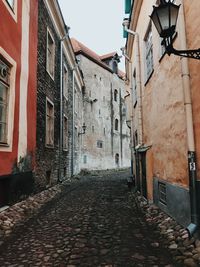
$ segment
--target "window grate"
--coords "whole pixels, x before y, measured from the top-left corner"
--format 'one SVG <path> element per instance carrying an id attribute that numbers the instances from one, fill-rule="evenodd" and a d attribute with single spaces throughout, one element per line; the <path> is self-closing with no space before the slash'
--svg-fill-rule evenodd
<path id="1" fill-rule="evenodd" d="M 166 184 L 165 184 L 161 182 L 158 183 L 159 197 L 159 201 L 165 205 L 167 205 L 167 201 L 166 190 Z"/>

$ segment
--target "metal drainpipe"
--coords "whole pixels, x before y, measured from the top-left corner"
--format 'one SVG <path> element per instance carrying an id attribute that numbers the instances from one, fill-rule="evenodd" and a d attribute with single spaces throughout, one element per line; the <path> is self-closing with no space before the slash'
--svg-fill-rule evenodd
<path id="1" fill-rule="evenodd" d="M 141 78 L 141 72 L 140 55 L 139 39 L 139 35 L 138 33 L 128 29 L 127 26 L 127 24 L 124 24 L 124 29 L 130 34 L 136 37 L 136 78 L 137 88 L 140 90 L 137 90 L 137 93 L 139 93 L 138 100 L 139 98 L 138 113 L 139 114 L 138 116 L 139 134 L 139 144 L 142 145 L 143 143 L 143 129 L 142 112 L 142 95 Z M 133 74 L 132 71 L 132 65 L 131 67 L 131 78 Z M 131 79 L 132 81 L 132 78 Z M 132 89 L 133 91 L 133 88 Z"/>
<path id="2" fill-rule="evenodd" d="M 188 149 L 188 157 L 189 179 L 190 196 L 191 214 L 191 222 L 187 229 L 190 235 L 192 235 L 196 232 L 198 225 L 197 199 L 196 182 L 196 176 L 197 178 L 196 169 L 196 164 L 195 147 L 194 134 L 193 123 L 192 106 L 191 93 L 190 82 L 190 78 L 188 62 L 188 58 L 181 57 L 181 72 L 182 80 L 184 95 L 184 101 L 186 116 L 187 137 Z M 179 34 L 181 49 L 186 50 L 187 46 L 185 26 L 184 8 L 184 4 L 182 0 L 180 0 L 181 4 L 179 14 Z"/>
<path id="3" fill-rule="evenodd" d="M 133 139 L 134 128 L 133 117 L 133 90 L 132 86 L 133 82 L 132 79 L 133 75 L 132 66 L 132 62 L 130 58 L 129 58 L 125 52 L 125 48 L 121 48 L 122 52 L 122 54 L 128 62 L 129 66 L 129 72 L 130 80 L 129 78 L 130 86 L 131 103 L 131 127 L 130 132 L 131 136 L 130 140 L 131 144 L 131 166 L 132 176 L 134 176 L 133 167 L 133 160 L 134 156 L 133 149 L 134 144 Z"/>
<path id="4" fill-rule="evenodd" d="M 66 34 L 60 41 L 60 134 L 59 151 L 59 177 L 58 181 L 61 182 L 62 182 L 61 162 L 61 158 L 63 145 L 63 53 L 62 44 L 64 40 L 68 37 L 68 34 Z"/>
<path id="5" fill-rule="evenodd" d="M 72 70 L 72 81 L 73 85 L 72 90 L 72 140 L 71 155 L 71 178 L 74 174 L 74 124 L 75 126 L 74 119 L 74 106 L 75 102 L 74 100 L 75 84 L 75 73 L 74 73 L 76 68 L 75 66 Z"/>

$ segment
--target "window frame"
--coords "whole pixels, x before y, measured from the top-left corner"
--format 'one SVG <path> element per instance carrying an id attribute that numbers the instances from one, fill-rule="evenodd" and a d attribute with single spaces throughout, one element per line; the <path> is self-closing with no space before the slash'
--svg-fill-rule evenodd
<path id="1" fill-rule="evenodd" d="M 98 148 L 102 149 L 103 147 L 103 141 L 101 140 L 97 140 L 97 148 Z"/>
<path id="2" fill-rule="evenodd" d="M 66 64 L 63 64 L 63 95 L 68 101 L 68 95 L 69 89 L 68 91 L 69 87 L 68 89 L 69 85 L 69 72 L 67 67 Z"/>
<path id="3" fill-rule="evenodd" d="M 49 28 L 47 26 L 46 45 L 46 70 L 47 72 L 54 81 L 55 73 L 55 53 L 56 55 L 55 51 L 56 47 L 55 44 L 55 39 L 54 41 L 53 35 Z M 50 37 L 52 41 L 53 48 L 52 55 L 52 59 L 49 63 L 49 55 L 48 50 L 49 52 L 48 46 L 49 48 L 49 38 L 47 37 Z M 52 74 L 51 71 L 51 67 L 50 69 L 49 65 L 51 62 L 53 66 L 52 67 Z"/>
<path id="4" fill-rule="evenodd" d="M 114 91 L 114 101 L 117 102 L 118 102 L 118 90 L 116 88 Z"/>
<path id="5" fill-rule="evenodd" d="M 10 70 L 10 79 L 8 96 L 7 112 L 6 116 L 7 122 L 6 139 L 6 143 L 2 142 L 1 144 L 0 142 L 0 151 L 5 152 L 10 152 L 12 151 L 13 141 L 14 122 L 15 106 L 15 89 L 16 83 L 15 85 L 16 79 L 16 72 L 17 64 L 5 50 L 1 47 L 0 48 L 0 58 L 5 64 L 9 66 Z"/>
<path id="6" fill-rule="evenodd" d="M 13 2 L 13 7 L 11 6 L 8 0 L 2 0 L 2 1 L 5 5 L 8 11 L 12 17 L 15 21 L 16 23 L 17 21 L 17 6 L 18 2 L 17 0 L 13 0 L 14 4 Z"/>
<path id="7" fill-rule="evenodd" d="M 153 36 L 152 27 L 152 23 L 150 22 L 147 29 L 144 39 L 144 48 L 145 46 L 144 52 L 145 74 L 145 85 L 149 80 L 154 70 L 154 66 L 153 49 Z M 150 65 L 151 65 L 151 68 L 147 67 Z M 149 60 L 149 64 L 148 65 L 148 60 Z M 150 39 L 151 41 L 151 42 L 149 41 Z M 150 61 L 149 59 L 150 58 Z"/>
<path id="8" fill-rule="evenodd" d="M 119 121 L 116 117 L 115 122 L 114 126 L 116 127 L 114 127 L 115 131 L 119 131 Z"/>
<path id="9" fill-rule="evenodd" d="M 63 117 L 63 149 L 64 151 L 68 151 L 68 118 L 64 113 Z M 65 129 L 65 125 L 67 126 Z M 65 123 L 66 121 L 66 125 Z M 65 143 L 64 142 L 65 139 Z M 65 144 L 65 147 L 64 145 Z"/>
<path id="10" fill-rule="evenodd" d="M 45 126 L 45 146 L 48 148 L 54 148 L 54 131 L 55 133 L 54 124 L 55 119 L 54 115 L 55 111 L 54 108 L 54 104 L 47 96 L 46 99 L 46 106 L 45 121 L 46 121 Z M 52 122 L 53 140 L 52 145 L 51 143 L 47 143 L 47 133 L 48 135 L 47 128 L 47 112 L 48 102 L 52 107 L 53 109 Z"/>

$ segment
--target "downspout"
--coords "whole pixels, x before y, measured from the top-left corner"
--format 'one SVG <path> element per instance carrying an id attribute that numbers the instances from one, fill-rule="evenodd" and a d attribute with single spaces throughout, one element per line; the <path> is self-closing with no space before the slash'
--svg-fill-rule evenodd
<path id="1" fill-rule="evenodd" d="M 71 154 L 71 178 L 74 174 L 74 136 L 75 138 L 74 133 L 74 124 L 75 126 L 74 117 L 74 106 L 75 102 L 74 100 L 75 96 L 74 98 L 75 86 L 75 72 L 74 74 L 76 67 L 76 65 L 72 70 L 72 85 L 73 83 L 72 90 L 72 139 Z"/>
<path id="2" fill-rule="evenodd" d="M 138 101 L 138 116 L 139 134 L 138 138 L 139 144 L 139 145 L 143 145 L 143 130 L 142 111 L 142 95 L 141 76 L 141 72 L 140 55 L 139 36 L 139 34 L 138 33 L 128 29 L 126 20 L 124 23 L 124 30 L 130 34 L 136 37 L 136 75 L 137 91 L 138 94 L 139 92 Z M 132 79 L 132 74 L 133 76 L 132 70 L 132 66 L 131 69 L 131 81 Z M 133 88 L 132 89 L 133 91 Z"/>
<path id="3" fill-rule="evenodd" d="M 125 52 L 125 48 L 123 47 L 121 48 L 122 54 L 128 62 L 129 66 L 129 74 L 130 78 L 129 79 L 130 87 L 131 103 L 131 127 L 130 132 L 131 136 L 130 140 L 131 144 L 131 172 L 133 173 L 131 173 L 134 178 L 133 162 L 134 154 L 133 152 L 134 146 L 133 138 L 134 134 L 133 136 L 134 131 L 133 114 L 133 90 L 132 86 L 133 82 L 132 79 L 133 75 L 132 70 L 132 62 L 130 58 L 129 58 Z"/>
<path id="4" fill-rule="evenodd" d="M 196 170 L 196 162 L 194 134 L 193 122 L 192 107 L 191 93 L 190 82 L 190 78 L 188 62 L 188 58 L 184 57 L 181 57 L 181 70 L 182 82 L 184 94 L 184 101 L 186 116 L 187 137 L 188 151 L 188 158 L 189 180 L 190 203 L 191 207 L 191 222 L 187 228 L 188 231 L 191 237 L 198 228 L 198 224 L 197 201 L 196 178 L 197 177 Z M 187 50 L 187 46 L 185 26 L 184 5 L 183 1 L 181 0 L 181 4 L 179 14 L 179 34 L 181 49 Z"/>
<path id="5" fill-rule="evenodd" d="M 120 120 L 120 147 L 121 163 L 121 167 L 123 167 L 123 140 L 122 135 L 123 137 L 122 126 L 122 101 L 121 92 L 121 88 L 119 91 L 119 104 Z"/>
<path id="6" fill-rule="evenodd" d="M 68 36 L 68 34 L 67 34 L 61 39 L 60 40 L 60 134 L 59 151 L 59 177 L 58 182 L 62 182 L 61 162 L 62 151 L 63 145 L 63 52 L 62 45 L 63 47 L 63 42 Z"/>

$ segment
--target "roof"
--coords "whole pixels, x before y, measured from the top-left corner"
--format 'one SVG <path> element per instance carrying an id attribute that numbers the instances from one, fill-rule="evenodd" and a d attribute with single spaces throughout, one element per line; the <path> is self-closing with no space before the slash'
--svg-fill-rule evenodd
<path id="1" fill-rule="evenodd" d="M 101 56 L 96 53 L 74 38 L 71 38 L 71 42 L 74 50 L 75 55 L 82 54 L 91 60 L 107 70 L 113 73 L 113 71 L 103 60 L 107 59 L 108 58 L 114 57 L 117 53 L 118 52 L 114 52 L 104 55 Z M 125 75 L 125 73 L 119 70 L 118 73 L 119 78 L 124 79 Z"/>
<path id="2" fill-rule="evenodd" d="M 117 52 L 111 52 L 111 53 L 100 56 L 101 60 L 103 60 L 107 59 L 112 58 L 116 55 L 117 55 Z"/>

